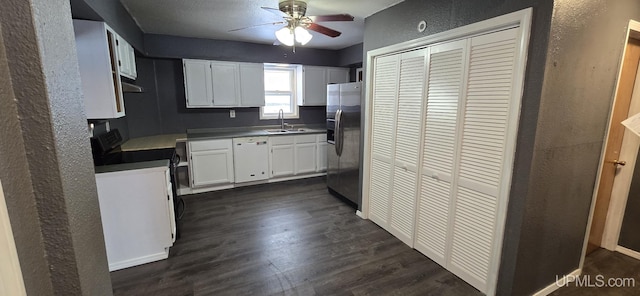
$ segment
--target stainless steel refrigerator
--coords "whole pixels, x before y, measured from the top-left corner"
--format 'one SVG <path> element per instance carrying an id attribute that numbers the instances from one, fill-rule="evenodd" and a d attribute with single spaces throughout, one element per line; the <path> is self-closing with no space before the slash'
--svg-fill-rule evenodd
<path id="1" fill-rule="evenodd" d="M 360 108 L 362 88 L 361 82 L 356 82 L 352 83 L 327 85 L 327 143 L 328 141 L 327 154 L 328 165 L 327 172 L 327 185 L 332 193 L 336 193 L 358 205 L 360 201 L 359 192 L 360 130 Z"/>

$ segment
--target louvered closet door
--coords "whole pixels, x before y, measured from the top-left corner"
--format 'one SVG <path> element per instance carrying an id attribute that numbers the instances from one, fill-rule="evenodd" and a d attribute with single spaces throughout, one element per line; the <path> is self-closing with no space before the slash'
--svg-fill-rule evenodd
<path id="1" fill-rule="evenodd" d="M 458 103 L 462 97 L 467 51 L 467 40 L 463 40 L 430 47 L 427 87 L 424 138 L 421 175 L 416 227 L 415 248 L 442 266 L 446 266 L 448 229 L 449 221 L 454 162 L 457 137 Z"/>
<path id="2" fill-rule="evenodd" d="M 369 200 L 370 204 L 369 217 L 372 221 L 384 228 L 388 229 L 391 193 L 392 161 L 395 138 L 394 134 L 396 107 L 399 55 L 376 58 L 374 66 L 373 85 L 373 100 L 372 105 L 373 111 L 371 151 L 370 182 Z"/>
<path id="3" fill-rule="evenodd" d="M 393 170 L 390 227 L 389 231 L 408 245 L 413 246 L 413 237 L 415 218 L 415 213 L 420 147 L 421 141 L 423 92 L 425 81 L 426 54 L 429 50 L 423 49 L 401 54 L 400 59 L 399 80 L 397 106 L 397 117 L 395 131 L 395 153 Z"/>
<path id="4" fill-rule="evenodd" d="M 520 113 L 511 106 L 519 106 L 520 95 L 513 92 L 518 33 L 518 28 L 470 38 L 470 49 L 468 79 L 463 109 L 462 128 L 459 157 L 457 185 L 454 192 L 455 200 L 452 241 L 448 268 L 469 283 L 485 293 L 488 289 L 487 282 L 491 265 L 500 263 L 495 259 L 500 256 L 494 249 L 499 249 L 502 239 L 502 233 L 496 233 L 498 217 L 502 213 L 498 211 L 499 200 L 508 198 L 508 189 L 500 195 L 501 181 L 508 180 L 511 173 L 512 161 L 507 155 L 507 147 L 514 147 L 517 128 L 508 129 L 509 118 Z"/>

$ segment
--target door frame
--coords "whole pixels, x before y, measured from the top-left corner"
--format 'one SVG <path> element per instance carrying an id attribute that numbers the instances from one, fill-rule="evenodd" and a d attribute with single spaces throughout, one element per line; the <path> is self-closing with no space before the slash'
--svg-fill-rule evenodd
<path id="1" fill-rule="evenodd" d="M 0 260 L 0 294 L 9 295 L 26 295 L 26 292 L 18 256 L 7 208 L 1 182 L 0 183 L 0 254 L 3 254 L 7 260 Z"/>
<path id="2" fill-rule="evenodd" d="M 617 77 L 616 78 L 616 86 L 613 94 L 614 98 L 611 106 L 607 128 L 601 152 L 600 161 L 591 203 L 590 212 L 584 238 L 581 258 L 579 268 L 583 268 L 591 232 L 591 228 L 593 221 L 600 184 L 604 167 L 611 164 L 606 161 L 606 149 L 609 142 L 610 131 L 611 132 L 613 109 L 618 101 L 618 91 L 620 87 L 624 63 L 627 52 L 627 45 L 630 39 L 635 39 L 640 40 L 640 21 L 630 20 L 624 42 L 623 52 L 620 58 Z M 623 215 L 617 215 L 616 213 L 625 212 L 627 195 L 615 197 L 611 196 L 608 206 L 607 214 L 605 222 L 605 227 L 602 237 L 601 246 L 609 250 L 616 250 L 620 231 L 622 223 Z M 636 78 L 640 71 L 640 67 L 636 73 Z M 630 162 L 628 165 L 633 166 Z"/>

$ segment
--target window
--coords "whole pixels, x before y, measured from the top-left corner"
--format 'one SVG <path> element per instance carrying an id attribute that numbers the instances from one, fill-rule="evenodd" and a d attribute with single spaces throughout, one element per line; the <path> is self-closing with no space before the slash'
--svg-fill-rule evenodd
<path id="1" fill-rule="evenodd" d="M 265 106 L 261 108 L 260 119 L 278 119 L 279 110 L 283 110 L 284 118 L 299 118 L 296 95 L 297 67 L 294 65 L 283 65 L 265 64 L 264 68 L 265 90 Z"/>

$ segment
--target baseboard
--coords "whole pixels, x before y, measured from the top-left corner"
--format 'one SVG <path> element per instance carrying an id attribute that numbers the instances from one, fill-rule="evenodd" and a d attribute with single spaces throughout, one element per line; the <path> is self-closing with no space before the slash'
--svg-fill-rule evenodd
<path id="1" fill-rule="evenodd" d="M 544 296 L 548 295 L 552 293 L 561 287 L 557 283 L 556 281 L 548 286 L 537 292 L 532 295 L 535 296 Z M 572 280 L 569 282 L 573 282 L 577 276 L 581 275 L 581 269 L 579 268 L 568 274 L 563 276 L 564 277 L 571 277 Z"/>
<path id="2" fill-rule="evenodd" d="M 167 259 L 168 257 L 168 248 L 166 248 L 165 251 L 158 253 L 136 258 L 109 264 L 109 271 L 114 271 L 151 262 Z"/>
<path id="3" fill-rule="evenodd" d="M 364 219 L 362 212 L 360 210 L 356 210 L 356 215 L 361 218 Z"/>
<path id="4" fill-rule="evenodd" d="M 617 247 L 616 245 L 615 251 L 616 251 L 622 254 L 626 255 L 635 259 L 640 260 L 640 252 L 626 248 L 622 246 L 618 245 Z"/>

